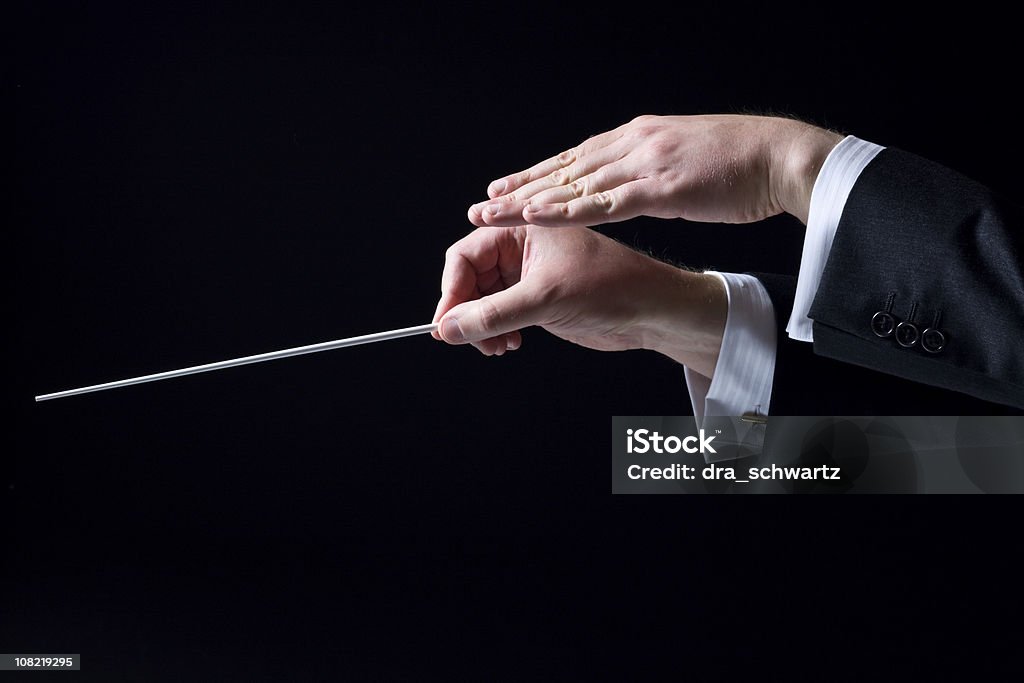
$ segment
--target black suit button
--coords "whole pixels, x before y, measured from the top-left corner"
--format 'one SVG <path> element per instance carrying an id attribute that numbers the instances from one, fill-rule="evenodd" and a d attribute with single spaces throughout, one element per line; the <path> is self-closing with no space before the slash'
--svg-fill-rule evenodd
<path id="1" fill-rule="evenodd" d="M 908 348 L 913 347 L 918 341 L 920 334 L 916 326 L 908 322 L 901 322 L 896 327 L 895 334 L 897 342 L 902 346 Z"/>
<path id="2" fill-rule="evenodd" d="M 883 311 L 879 311 L 873 317 L 871 321 L 871 328 L 874 334 L 881 338 L 887 338 L 891 336 L 896 328 L 896 323 L 895 319 L 890 313 Z"/>
<path id="3" fill-rule="evenodd" d="M 921 340 L 922 348 L 926 351 L 932 353 L 938 353 L 942 351 L 946 344 L 946 340 L 945 336 L 940 330 L 933 328 L 929 328 L 922 333 Z"/>

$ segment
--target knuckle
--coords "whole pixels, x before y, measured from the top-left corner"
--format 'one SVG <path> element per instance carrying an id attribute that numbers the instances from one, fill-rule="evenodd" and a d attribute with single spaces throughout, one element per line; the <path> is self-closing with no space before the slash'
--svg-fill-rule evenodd
<path id="1" fill-rule="evenodd" d="M 657 160 L 671 155 L 676 151 L 677 146 L 676 142 L 671 139 L 664 136 L 659 136 L 650 140 L 648 144 L 651 153 Z"/>
<path id="2" fill-rule="evenodd" d="M 574 181 L 568 187 L 573 198 L 579 198 L 583 196 L 587 193 L 586 188 L 587 183 L 585 178 Z"/>
<path id="3" fill-rule="evenodd" d="M 568 174 L 565 169 L 559 169 L 552 172 L 549 177 L 551 184 L 558 186 L 566 184 L 568 180 Z"/>
<path id="4" fill-rule="evenodd" d="M 496 306 L 490 301 L 486 299 L 481 299 L 478 312 L 481 329 L 485 334 L 490 333 L 496 330 L 500 324 L 501 320 L 501 315 Z"/>
<path id="5" fill-rule="evenodd" d="M 614 209 L 614 197 L 611 192 L 603 191 L 594 195 L 594 205 L 599 209 L 605 213 L 611 213 Z"/>
<path id="6" fill-rule="evenodd" d="M 632 127 L 630 134 L 634 139 L 641 140 L 645 140 L 657 134 L 660 130 L 660 126 L 652 122 L 645 120 Z"/>
<path id="7" fill-rule="evenodd" d="M 558 155 L 557 160 L 560 166 L 564 168 L 575 161 L 577 156 L 577 151 L 575 147 L 564 151 Z"/>

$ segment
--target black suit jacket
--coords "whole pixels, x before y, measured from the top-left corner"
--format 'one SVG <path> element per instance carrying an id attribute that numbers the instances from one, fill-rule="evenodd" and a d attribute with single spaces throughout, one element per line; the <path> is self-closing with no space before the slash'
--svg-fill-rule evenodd
<path id="1" fill-rule="evenodd" d="M 1015 415 L 1024 411 L 1001 404 L 989 402 L 958 392 L 904 379 L 895 375 L 819 355 L 811 344 L 790 339 L 785 331 L 795 292 L 796 278 L 792 276 L 754 273 L 767 290 L 775 308 L 778 341 L 770 410 L 771 415 Z"/>
<path id="2" fill-rule="evenodd" d="M 863 170 L 849 197 L 809 316 L 814 320 L 814 345 L 791 341 L 783 330 L 792 308 L 795 277 L 756 274 L 771 295 L 779 327 L 777 360 L 771 408 L 772 414 L 856 414 L 899 415 L 1020 413 L 1005 406 L 1024 408 L 1024 212 L 983 186 L 937 164 L 900 150 L 886 149 Z M 914 324 L 900 329 L 905 343 L 917 338 L 913 346 L 903 347 L 893 335 L 881 338 L 885 325 L 871 325 L 875 314 L 887 309 L 896 321 Z M 941 331 L 941 338 L 931 334 L 928 341 L 945 340 L 941 352 L 931 353 L 922 346 L 922 334 L 929 328 Z M 795 384 L 810 391 L 786 391 Z"/>

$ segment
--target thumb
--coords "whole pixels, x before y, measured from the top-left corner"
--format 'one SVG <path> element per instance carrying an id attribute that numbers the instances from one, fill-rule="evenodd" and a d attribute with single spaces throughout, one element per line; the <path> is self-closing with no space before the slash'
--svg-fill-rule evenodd
<path id="1" fill-rule="evenodd" d="M 439 322 L 439 332 L 444 341 L 453 344 L 458 344 L 481 341 L 519 330 L 540 322 L 542 318 L 538 297 L 532 295 L 527 287 L 521 282 L 509 288 L 473 301 L 465 302 L 449 310 Z"/>

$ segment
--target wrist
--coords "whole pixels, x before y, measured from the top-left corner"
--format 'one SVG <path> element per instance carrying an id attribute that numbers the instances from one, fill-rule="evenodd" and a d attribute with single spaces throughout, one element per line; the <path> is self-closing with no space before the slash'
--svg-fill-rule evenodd
<path id="1" fill-rule="evenodd" d="M 658 294 L 650 299 L 651 305 L 645 316 L 644 348 L 658 352 L 709 378 L 713 376 L 720 349 L 728 312 L 728 296 L 723 282 L 716 276 L 682 270 L 663 263 L 665 268 Z"/>
<path id="2" fill-rule="evenodd" d="M 777 205 L 784 211 L 796 217 L 806 224 L 808 219 L 811 194 L 819 172 L 831 150 L 842 140 L 843 136 L 828 130 L 797 121 L 780 120 L 779 128 L 770 145 L 769 159 L 771 191 Z"/>

